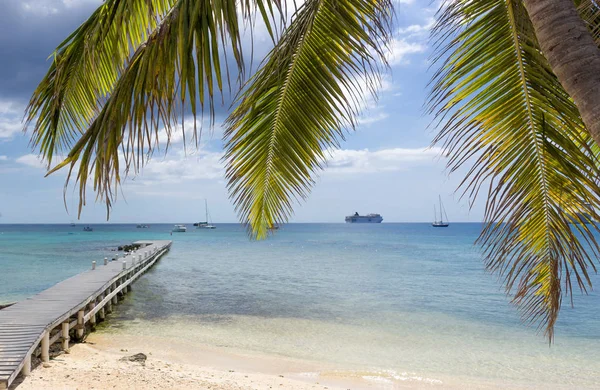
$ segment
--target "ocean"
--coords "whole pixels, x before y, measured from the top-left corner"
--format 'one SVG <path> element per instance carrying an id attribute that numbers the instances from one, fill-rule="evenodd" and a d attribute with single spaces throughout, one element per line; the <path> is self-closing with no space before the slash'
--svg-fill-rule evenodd
<path id="1" fill-rule="evenodd" d="M 137 229 L 135 225 L 96 224 L 93 232 L 82 232 L 83 225 L 0 225 L 0 304 L 23 299 L 90 267 L 92 261 L 112 256 L 117 246 L 141 239 L 173 239 L 172 250 L 148 273 L 135 283 L 133 293 L 121 304 L 104 331 L 127 332 L 188 340 L 192 343 L 324 363 L 345 372 L 355 372 L 383 387 L 399 383 L 416 382 L 442 386 L 446 383 L 489 383 L 504 387 L 535 388 L 600 388 L 600 297 L 594 290 L 585 297 L 576 292 L 574 309 L 565 301 L 556 330 L 556 340 L 551 346 L 535 328 L 524 325 L 497 277 L 485 271 L 479 248 L 473 244 L 483 225 L 455 223 L 442 230 L 420 223 L 384 224 L 287 224 L 266 241 L 256 242 L 249 240 L 244 227 L 237 224 L 218 224 L 217 230 L 196 230 L 188 223 L 188 233 L 170 233 L 171 224 L 151 225 L 150 229 Z M 595 286 L 600 286 L 600 276 L 591 275 Z"/>

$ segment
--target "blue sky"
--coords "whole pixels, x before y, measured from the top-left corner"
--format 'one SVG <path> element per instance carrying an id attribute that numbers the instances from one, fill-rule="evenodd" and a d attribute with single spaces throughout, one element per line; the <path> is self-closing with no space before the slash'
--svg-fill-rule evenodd
<path id="1" fill-rule="evenodd" d="M 428 129 L 431 118 L 422 113 L 431 74 L 428 59 L 430 52 L 428 37 L 436 7 L 428 0 L 399 0 L 397 4 L 396 35 L 388 58 L 392 70 L 384 76 L 378 102 L 367 98 L 366 109 L 355 132 L 349 134 L 341 149 L 333 152 L 326 168 L 319 176 L 309 199 L 296 207 L 292 222 L 342 222 L 344 216 L 357 211 L 361 213 L 378 212 L 389 222 L 430 221 L 433 216 L 432 206 L 440 193 L 451 221 L 481 221 L 484 199 L 479 200 L 470 211 L 466 199 L 461 200 L 455 189 L 462 178 L 460 173 L 449 176 L 438 149 L 428 149 L 436 129 Z M 26 102 L 49 65 L 47 58 L 57 44 L 98 6 L 99 0 L 5 0 L 0 18 L 0 182 L 0 223 L 60 223 L 74 220 L 77 200 L 71 188 L 67 192 L 66 202 L 71 214 L 65 211 L 63 196 L 65 171 L 44 178 L 45 171 L 28 143 L 29 135 L 23 134 L 21 121 Z M 140 174 L 127 180 L 111 213 L 111 222 L 191 222 L 203 215 L 203 199 L 208 198 L 213 219 L 217 222 L 233 222 L 237 220 L 232 204 L 228 198 L 220 159 L 222 154 L 221 129 L 217 126 L 212 134 L 204 133 L 200 149 L 189 147 L 185 150 L 178 134 L 168 154 L 157 153 Z M 103 203 L 95 203 L 91 191 L 80 221 L 86 223 L 103 222 L 107 219 Z M 259 55 L 268 51 L 268 41 L 265 35 L 258 34 L 254 49 Z"/>

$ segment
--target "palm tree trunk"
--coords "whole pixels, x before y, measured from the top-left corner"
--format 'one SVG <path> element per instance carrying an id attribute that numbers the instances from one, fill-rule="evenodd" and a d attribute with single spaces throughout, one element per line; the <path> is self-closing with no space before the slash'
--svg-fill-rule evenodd
<path id="1" fill-rule="evenodd" d="M 584 22 L 580 16 L 572 0 L 522 0 L 525 6 L 535 30 L 536 35 L 543 53 L 561 84 L 573 99 L 578 108 L 584 123 L 597 144 L 600 144 L 600 50 L 594 41 Z"/>

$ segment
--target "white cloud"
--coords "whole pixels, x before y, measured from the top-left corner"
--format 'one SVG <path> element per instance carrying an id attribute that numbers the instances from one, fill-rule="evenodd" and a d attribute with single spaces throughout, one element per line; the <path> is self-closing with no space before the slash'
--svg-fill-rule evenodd
<path id="1" fill-rule="evenodd" d="M 0 155 L 0 161 L 7 161 L 8 159 L 8 157 L 4 155 Z"/>
<path id="2" fill-rule="evenodd" d="M 386 53 L 386 58 L 390 66 L 401 65 L 409 63 L 410 62 L 405 58 L 411 54 L 421 53 L 426 51 L 427 46 L 421 43 L 414 42 L 410 42 L 403 38 L 396 38 L 391 42 L 389 50 L 387 54 Z"/>
<path id="3" fill-rule="evenodd" d="M 132 186 L 140 192 L 144 192 L 144 188 L 156 185 L 175 184 L 183 182 L 202 180 L 215 180 L 224 178 L 224 167 L 221 161 L 223 153 L 199 151 L 196 155 L 190 154 L 186 155 L 182 152 L 169 154 L 170 157 L 163 160 L 152 159 L 147 164 L 139 175 L 128 181 L 128 186 Z"/>
<path id="4" fill-rule="evenodd" d="M 182 152 L 163 160 L 152 160 L 146 165 L 138 176 L 127 181 L 126 186 L 128 190 L 136 193 L 149 194 L 175 188 L 171 186 L 183 183 L 190 183 L 205 180 L 216 182 L 224 181 L 224 164 L 221 160 L 224 153 L 200 151 L 197 155 L 186 155 Z M 329 150 L 325 173 L 343 174 L 389 172 L 405 170 L 415 166 L 433 163 L 441 154 L 441 148 L 391 148 L 374 151 L 367 149 L 359 150 L 345 149 Z"/>
<path id="5" fill-rule="evenodd" d="M 22 108 L 18 107 L 15 103 L 5 100 L 0 100 L 0 140 L 5 139 L 10 139 L 16 134 L 22 131 L 23 127 L 21 122 Z"/>
<path id="6" fill-rule="evenodd" d="M 194 117 L 187 117 L 184 122 L 182 128 L 181 124 L 172 127 L 170 135 L 170 141 L 166 129 L 159 130 L 158 135 L 158 139 L 161 149 L 165 148 L 169 139 L 171 145 L 176 145 L 183 144 L 184 138 L 184 129 L 186 137 L 185 139 L 187 146 L 191 149 L 195 149 L 195 139 L 193 138 L 194 128 Z M 203 119 L 199 117 L 195 121 L 199 139 L 199 146 L 201 147 L 204 142 L 216 139 L 220 139 L 222 135 L 222 123 L 216 120 L 213 127 L 211 127 L 209 119 Z"/>
<path id="7" fill-rule="evenodd" d="M 393 90 L 394 87 L 388 75 L 382 75 L 378 85 L 376 79 L 370 79 L 365 76 L 361 76 L 354 79 L 352 82 L 356 87 L 357 90 L 362 91 L 362 95 L 357 103 L 351 99 L 352 94 L 348 91 L 345 93 L 348 99 L 350 100 L 354 110 L 360 114 L 357 119 L 357 125 L 367 125 L 386 119 L 389 115 L 383 111 L 384 106 L 380 105 L 375 96 L 372 95 L 373 89 L 379 97 L 384 93 Z"/>
<path id="8" fill-rule="evenodd" d="M 15 161 L 20 164 L 30 167 L 34 168 L 45 169 L 46 165 L 39 156 L 32 154 L 28 154 L 17 158 Z"/>
<path id="9" fill-rule="evenodd" d="M 433 163 L 436 157 L 441 156 L 441 149 L 437 148 L 393 148 L 375 151 L 371 151 L 367 149 L 359 150 L 350 150 L 346 149 L 334 150 L 330 152 L 330 157 L 327 162 L 326 173 L 346 174 L 365 173 L 387 172 L 404 170 L 411 166 Z"/>
<path id="10" fill-rule="evenodd" d="M 26 154 L 15 159 L 16 163 L 27 166 L 33 168 L 42 169 L 46 170 L 48 168 L 47 163 L 40 156 L 33 154 Z M 67 157 L 63 155 L 54 155 L 52 162 L 52 167 L 56 166 Z M 74 172 L 77 172 L 77 169 L 74 169 Z"/>
<path id="11" fill-rule="evenodd" d="M 359 125 L 369 125 L 383 120 L 388 118 L 389 114 L 380 110 L 376 110 L 379 112 L 369 113 L 365 114 L 360 117 L 359 117 L 357 121 Z"/>
<path id="12" fill-rule="evenodd" d="M 9 139 L 22 130 L 22 124 L 17 120 L 6 118 L 0 116 L 0 139 Z"/>
<path id="13" fill-rule="evenodd" d="M 42 16 L 59 14 L 66 11 L 77 8 L 82 7 L 98 6 L 103 2 L 100 0 L 23 0 L 20 4 L 23 11 L 25 12 Z"/>
<path id="14" fill-rule="evenodd" d="M 435 23 L 435 19 L 430 17 L 426 21 L 424 24 L 416 24 L 410 25 L 406 27 L 398 29 L 398 34 L 406 36 L 418 36 L 416 35 L 422 36 L 428 34 L 431 29 Z"/>

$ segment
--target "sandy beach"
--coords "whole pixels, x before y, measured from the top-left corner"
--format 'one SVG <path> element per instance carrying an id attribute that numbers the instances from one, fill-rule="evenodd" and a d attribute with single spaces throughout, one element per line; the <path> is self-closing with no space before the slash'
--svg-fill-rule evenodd
<path id="1" fill-rule="evenodd" d="M 208 346 L 200 346 L 171 340 L 98 332 L 89 335 L 85 342 L 72 345 L 68 354 L 61 353 L 52 357 L 49 364 L 44 365 L 38 364 L 29 377 L 20 377 L 10 388 L 21 390 L 67 389 L 216 389 L 290 389 L 294 390 L 339 389 L 429 389 L 465 388 L 458 383 L 427 380 L 423 378 L 409 376 L 400 378 L 392 373 L 340 370 L 326 364 L 302 361 L 289 358 L 234 351 Z M 145 362 L 130 361 L 126 358 L 139 353 L 147 355 Z M 490 389 L 495 387 L 484 383 L 475 384 L 471 382 L 469 388 Z"/>
<path id="2" fill-rule="evenodd" d="M 92 334 L 84 343 L 72 345 L 70 353 L 56 356 L 45 366 L 39 364 L 29 377 L 17 381 L 13 387 L 21 390 L 48 389 L 103 389 L 112 388 L 145 389 L 254 389 L 284 388 L 289 389 L 340 389 L 345 387 L 322 384 L 307 377 L 305 381 L 285 377 L 284 365 L 277 365 L 272 369 L 282 369 L 281 374 L 251 372 L 252 370 L 238 371 L 232 367 L 241 365 L 234 358 L 221 354 L 215 360 L 213 365 L 206 365 L 207 351 L 200 351 L 197 362 L 183 363 L 171 358 L 173 352 L 156 347 L 150 350 L 146 346 L 138 348 L 132 346 L 131 341 L 120 340 L 123 348 L 116 348 L 116 340 L 109 341 L 104 335 Z M 146 362 L 128 361 L 126 358 L 137 353 L 144 353 L 147 357 Z M 256 361 L 248 361 L 250 366 L 260 363 Z M 186 354 L 182 353 L 181 358 L 185 358 Z M 228 364 L 232 368 L 225 369 Z"/>
<path id="3" fill-rule="evenodd" d="M 142 337 L 133 337 L 122 335 L 109 335 L 105 333 L 91 333 L 84 343 L 72 345 L 68 354 L 54 355 L 49 364 L 37 366 L 29 377 L 18 379 L 12 387 L 21 390 L 54 389 L 98 389 L 117 388 L 140 389 L 269 389 L 279 388 L 288 389 L 324 389 L 379 388 L 381 384 L 356 381 L 352 378 L 339 377 L 334 370 L 319 372 L 315 371 L 318 367 L 310 363 L 295 361 L 291 359 L 232 353 L 210 347 L 187 346 L 183 343 L 175 343 L 153 339 L 149 341 Z M 143 352 L 147 357 L 145 362 L 128 361 L 127 357 Z"/>
<path id="4" fill-rule="evenodd" d="M 201 346 L 165 339 L 97 332 L 89 335 L 85 342 L 72 345 L 68 354 L 55 355 L 46 366 L 38 364 L 29 377 L 20 377 L 10 388 L 19 390 L 70 389 L 184 389 L 230 390 L 271 389 L 311 390 L 320 389 L 465 389 L 495 389 L 500 384 L 474 381 L 470 378 L 447 378 L 442 381 L 408 376 L 398 377 L 395 373 L 340 370 L 326 364 L 302 361 L 288 358 L 234 351 L 208 346 Z M 145 362 L 130 361 L 126 358 L 139 353 L 147 355 Z M 504 382 L 506 388 L 519 389 L 530 388 Z"/>

